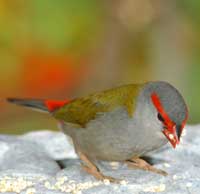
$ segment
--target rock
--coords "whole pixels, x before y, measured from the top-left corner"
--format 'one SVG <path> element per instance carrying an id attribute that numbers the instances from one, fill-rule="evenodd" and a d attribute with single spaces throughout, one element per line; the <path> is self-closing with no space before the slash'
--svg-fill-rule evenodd
<path id="1" fill-rule="evenodd" d="M 64 134 L 56 132 L 44 131 L 28 133 L 22 136 L 0 136 L 0 192 L 10 194 L 14 193 L 29 194 L 62 194 L 66 193 L 79 194 L 104 194 L 111 193 L 120 194 L 124 193 L 145 194 L 155 193 L 172 194 L 200 193 L 200 126 L 187 126 L 186 130 L 187 134 L 183 138 L 180 144 L 175 151 L 169 144 L 158 151 L 147 154 L 146 158 L 157 167 L 166 171 L 170 174 L 166 177 L 140 170 L 133 169 L 129 169 L 125 164 L 119 163 L 98 162 L 98 165 L 104 174 L 118 178 L 122 180 L 120 184 L 113 184 L 106 180 L 103 182 L 96 180 L 93 176 L 89 175 L 81 169 L 80 161 L 77 159 L 71 144 Z"/>
<path id="2" fill-rule="evenodd" d="M 8 170 L 9 171 L 14 170 L 12 171 L 23 173 L 21 172 L 28 173 L 39 173 L 53 175 L 60 169 L 58 164 L 51 158 L 48 155 L 45 151 L 41 146 L 34 143 L 22 140 L 21 140 L 16 137 L 17 138 L 7 142 L 5 141 L 0 143 L 0 146 L 2 143 L 7 146 L 6 151 L 3 152 L 3 157 L 1 157 L 0 164 L 0 170 L 1 170 L 0 174 L 4 173 Z"/>
<path id="3" fill-rule="evenodd" d="M 76 156 L 73 146 L 71 141 L 70 143 L 70 138 L 65 135 L 62 133 L 55 132 L 51 131 L 44 131 L 40 132 L 31 132 L 24 135 L 19 138 L 30 141 L 42 146 L 51 158 L 55 159 L 56 160 L 61 160 L 67 158 L 77 158 L 77 154 Z"/>

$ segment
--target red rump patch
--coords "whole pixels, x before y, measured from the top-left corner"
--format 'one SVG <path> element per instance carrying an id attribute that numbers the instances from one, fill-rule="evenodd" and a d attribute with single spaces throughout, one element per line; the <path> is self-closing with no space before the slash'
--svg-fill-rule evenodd
<path id="1" fill-rule="evenodd" d="M 44 102 L 49 111 L 51 112 L 69 103 L 71 101 L 69 100 L 58 101 L 54 100 L 47 100 Z"/>

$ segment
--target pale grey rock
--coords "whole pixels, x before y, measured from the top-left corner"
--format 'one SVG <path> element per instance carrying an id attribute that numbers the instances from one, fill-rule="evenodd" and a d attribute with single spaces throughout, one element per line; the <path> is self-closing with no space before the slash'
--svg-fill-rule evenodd
<path id="1" fill-rule="evenodd" d="M 60 169 L 58 165 L 53 159 L 49 157 L 45 151 L 41 146 L 34 143 L 22 140 L 21 140 L 16 137 L 16 139 L 12 139 L 12 141 L 9 140 L 6 145 L 10 147 L 8 148 L 7 148 L 6 152 L 3 153 L 3 156 L 0 161 L 0 168 L 1 172 L 5 172 L 7 170 L 13 170 L 21 172 L 27 172 L 49 174 L 51 175 L 54 174 Z M 6 141 L 6 140 L 2 141 L 5 145 Z"/>
<path id="2" fill-rule="evenodd" d="M 17 193 L 11 192 L 5 192 L 2 194 L 15 194 Z"/>
<path id="3" fill-rule="evenodd" d="M 30 141 L 42 146 L 45 150 L 48 155 L 52 158 L 56 160 L 61 160 L 67 158 L 77 158 L 77 156 L 75 153 L 73 145 L 69 137 L 68 137 L 62 133 L 55 132 L 51 131 L 48 131 L 44 130 L 46 131 L 32 132 L 28 133 L 20 137 L 22 139 Z"/>
<path id="4" fill-rule="evenodd" d="M 152 173 L 134 169 L 130 169 L 124 164 L 119 164 L 114 166 L 106 162 L 99 162 L 98 165 L 104 174 L 125 180 L 120 184 L 114 184 L 107 182 L 101 182 L 96 180 L 93 176 L 89 175 L 81 169 L 80 161 L 74 157 L 76 156 L 69 141 L 62 133 L 46 131 L 28 133 L 22 136 L 0 136 L 0 192 L 8 193 L 16 190 L 9 190 L 9 186 L 18 185 L 15 189 L 21 189 L 18 193 L 25 194 L 31 192 L 37 194 L 61 194 L 66 193 L 81 194 L 104 194 L 111 193 L 120 194 L 124 193 L 129 194 L 151 194 L 155 193 L 172 194 L 177 194 L 181 193 L 186 194 L 200 193 L 200 126 L 188 126 L 186 130 L 187 134 L 183 138 L 180 145 L 174 150 L 168 145 L 157 151 L 149 154 L 147 157 L 156 167 L 167 171 L 169 175 L 165 177 Z M 55 162 L 59 159 L 59 165 Z"/>
<path id="5" fill-rule="evenodd" d="M 19 193 L 22 194 L 30 194 L 28 193 L 33 194 L 66 194 L 63 192 L 52 190 L 50 190 L 43 187 L 38 187 L 37 189 L 33 188 L 35 189 L 29 188 L 28 188 L 24 190 L 21 192 Z"/>
<path id="6" fill-rule="evenodd" d="M 0 160 L 2 160 L 4 156 L 9 149 L 9 144 L 5 142 L 1 141 L 0 142 L 0 149 L 1 147 L 0 152 Z"/>

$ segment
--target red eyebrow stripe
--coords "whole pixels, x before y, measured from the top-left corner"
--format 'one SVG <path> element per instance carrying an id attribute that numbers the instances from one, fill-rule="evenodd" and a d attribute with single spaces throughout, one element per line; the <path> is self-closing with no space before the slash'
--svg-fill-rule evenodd
<path id="1" fill-rule="evenodd" d="M 171 128 L 175 125 L 173 121 L 172 122 L 168 115 L 165 111 L 163 107 L 157 94 L 156 93 L 152 93 L 151 98 L 154 105 L 158 112 L 161 114 L 165 121 L 165 124 L 170 128 Z"/>
<path id="2" fill-rule="evenodd" d="M 71 101 L 69 100 L 58 101 L 56 100 L 45 100 L 44 103 L 50 112 L 51 112 L 69 103 Z"/>

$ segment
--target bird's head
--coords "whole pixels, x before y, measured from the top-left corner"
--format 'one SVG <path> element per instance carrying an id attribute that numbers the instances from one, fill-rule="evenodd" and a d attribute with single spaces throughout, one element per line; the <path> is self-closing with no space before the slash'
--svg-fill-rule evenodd
<path id="1" fill-rule="evenodd" d="M 186 123 L 188 116 L 187 109 L 184 107 L 181 108 L 184 109 L 179 112 L 176 110 L 172 112 L 170 113 L 172 114 L 168 114 L 164 108 L 164 107 L 159 97 L 156 93 L 152 93 L 151 98 L 154 105 L 158 113 L 157 116 L 158 120 L 163 124 L 163 133 L 172 145 L 175 148 L 178 143 L 179 145 L 181 135 L 184 127 Z M 177 107 L 172 107 L 173 103 L 171 105 L 170 102 L 169 102 L 168 106 L 172 106 L 171 108 L 173 109 Z M 181 117 L 183 118 L 181 119 L 179 114 L 184 115 L 184 119 L 182 115 Z"/>
<path id="2" fill-rule="evenodd" d="M 157 112 L 157 118 L 162 124 L 162 132 L 174 148 L 176 148 L 177 144 L 179 144 L 183 129 L 185 125 L 188 118 L 188 112 L 187 107 L 182 96 L 181 95 L 175 88 L 167 83 L 163 82 L 160 82 L 157 87 L 154 88 L 156 89 L 151 91 L 151 101 Z"/>

